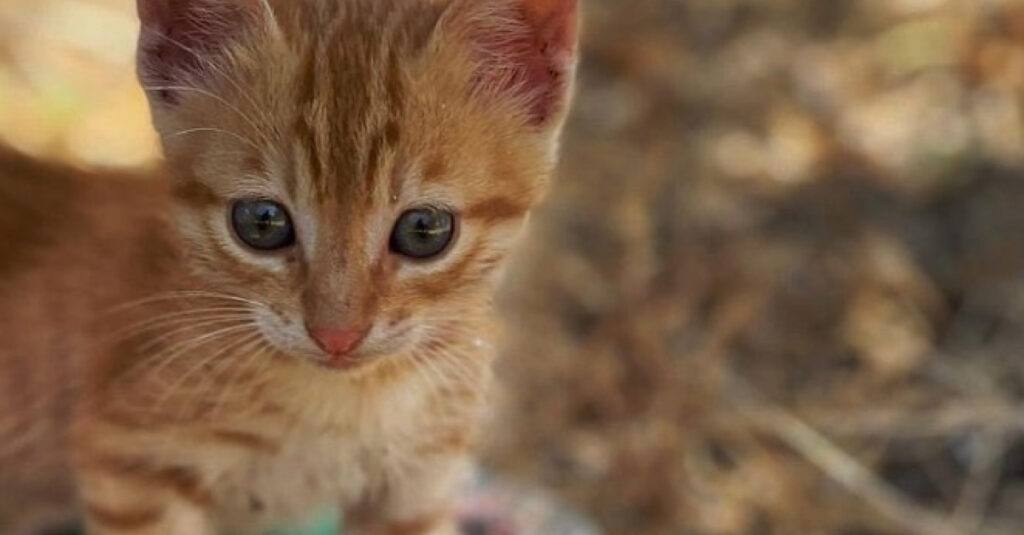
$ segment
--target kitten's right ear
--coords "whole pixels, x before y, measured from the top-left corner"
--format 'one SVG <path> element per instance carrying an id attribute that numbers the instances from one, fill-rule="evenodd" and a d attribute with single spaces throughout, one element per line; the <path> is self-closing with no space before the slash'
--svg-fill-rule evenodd
<path id="1" fill-rule="evenodd" d="M 545 128 L 558 125 L 564 117 L 568 105 L 578 55 L 579 0 L 453 0 L 441 24 L 461 37 L 469 46 L 476 65 L 471 84 L 471 91 L 479 98 L 505 99 L 517 105 L 531 126 Z"/>
<path id="2" fill-rule="evenodd" d="M 139 77 L 153 102 L 172 104 L 177 103 L 177 92 L 174 87 L 193 84 L 196 79 L 210 73 L 219 56 L 225 53 L 231 42 L 241 34 L 254 8 L 262 2 L 240 2 L 236 0 L 137 0 L 137 9 L 141 24 L 137 61 Z"/>

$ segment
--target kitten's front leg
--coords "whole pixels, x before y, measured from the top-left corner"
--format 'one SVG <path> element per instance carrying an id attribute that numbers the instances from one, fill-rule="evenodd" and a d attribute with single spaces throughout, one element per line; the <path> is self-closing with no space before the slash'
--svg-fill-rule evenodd
<path id="1" fill-rule="evenodd" d="M 198 504 L 181 495 L 170 481 L 161 481 L 157 478 L 119 473 L 115 470 L 92 467 L 80 471 L 79 480 L 81 498 L 86 530 L 89 535 L 216 535 L 207 515 Z"/>
<path id="2" fill-rule="evenodd" d="M 389 482 L 386 494 L 373 503 L 365 504 L 346 513 L 347 529 L 344 535 L 457 535 L 459 531 L 454 511 L 455 500 L 466 480 L 470 460 L 468 456 L 461 454 L 428 458 L 414 469 L 406 471 Z"/>

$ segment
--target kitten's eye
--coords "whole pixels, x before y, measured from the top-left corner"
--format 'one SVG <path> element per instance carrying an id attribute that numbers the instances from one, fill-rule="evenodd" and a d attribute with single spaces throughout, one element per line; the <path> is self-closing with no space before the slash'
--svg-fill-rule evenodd
<path id="1" fill-rule="evenodd" d="M 423 260 L 435 257 L 444 252 L 453 240 L 455 224 L 455 216 L 450 212 L 434 208 L 417 208 L 406 212 L 400 216 L 393 231 L 390 242 L 390 246 L 393 252 L 410 258 Z"/>
<path id="2" fill-rule="evenodd" d="M 242 242 L 254 249 L 260 251 L 273 251 L 289 247 L 295 243 L 295 234 L 291 219 L 286 209 L 279 203 L 268 200 L 242 200 L 234 203 L 231 210 L 231 218 L 235 233 Z"/>

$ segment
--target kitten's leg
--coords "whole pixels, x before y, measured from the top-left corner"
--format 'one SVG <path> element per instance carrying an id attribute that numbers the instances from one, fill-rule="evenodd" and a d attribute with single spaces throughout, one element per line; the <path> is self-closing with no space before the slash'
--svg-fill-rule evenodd
<path id="1" fill-rule="evenodd" d="M 115 471 L 93 468 L 80 472 L 80 491 L 86 530 L 89 535 L 215 535 L 215 531 L 201 506 L 183 495 L 168 482 L 142 476 L 120 474 Z"/>
<path id="2" fill-rule="evenodd" d="M 387 494 L 376 502 L 348 512 L 346 535 L 457 535 L 458 531 L 454 508 L 455 499 L 465 482 L 470 462 L 468 456 L 459 454 L 446 457 L 425 459 L 420 465 L 389 482 Z"/>

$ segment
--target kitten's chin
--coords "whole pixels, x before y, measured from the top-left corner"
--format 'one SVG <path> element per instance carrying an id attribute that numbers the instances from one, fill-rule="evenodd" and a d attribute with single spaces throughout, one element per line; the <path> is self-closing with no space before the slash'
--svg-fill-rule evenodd
<path id="1" fill-rule="evenodd" d="M 345 355 L 330 355 L 320 351 L 312 351 L 292 349 L 279 349 L 280 355 L 288 360 L 318 371 L 336 373 L 353 372 L 368 368 L 374 364 L 388 358 L 385 356 L 362 350 L 357 350 Z"/>
<path id="2" fill-rule="evenodd" d="M 358 350 L 346 355 L 319 355 L 315 358 L 304 357 L 303 359 L 315 368 L 326 373 L 351 374 L 361 374 L 371 370 L 380 365 L 398 358 L 396 353 L 377 353 L 368 351 Z"/>
<path id="3" fill-rule="evenodd" d="M 366 359 L 362 359 L 355 355 L 332 355 L 313 360 L 313 363 L 317 366 L 327 370 L 338 371 L 351 371 L 367 364 Z"/>

